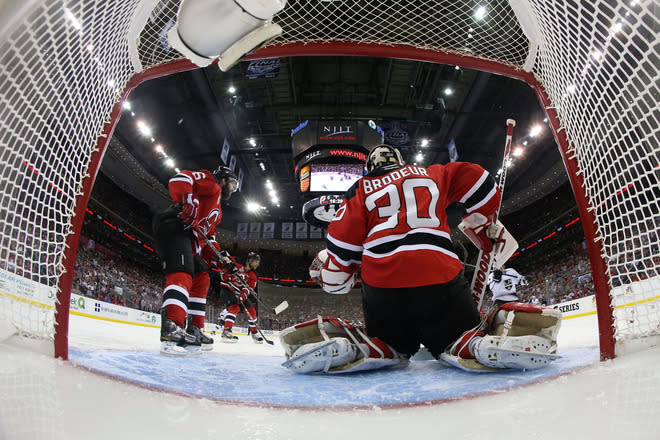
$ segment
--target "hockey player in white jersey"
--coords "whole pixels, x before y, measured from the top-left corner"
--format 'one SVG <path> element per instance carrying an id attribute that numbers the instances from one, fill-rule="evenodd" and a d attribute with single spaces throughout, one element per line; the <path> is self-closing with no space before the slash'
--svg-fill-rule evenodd
<path id="1" fill-rule="evenodd" d="M 512 268 L 501 267 L 491 272 L 488 277 L 488 286 L 492 293 L 492 298 L 495 305 L 500 305 L 505 303 L 519 301 L 519 297 L 517 293 L 517 285 L 523 286 L 527 285 L 529 281 L 528 278 L 522 275 Z"/>

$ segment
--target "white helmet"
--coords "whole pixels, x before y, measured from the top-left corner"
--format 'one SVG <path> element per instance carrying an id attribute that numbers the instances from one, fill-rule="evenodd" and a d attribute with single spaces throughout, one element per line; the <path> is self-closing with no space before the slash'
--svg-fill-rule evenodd
<path id="1" fill-rule="evenodd" d="M 381 144 L 370 151 L 366 164 L 366 169 L 368 174 L 377 168 L 389 165 L 394 165 L 399 166 L 406 165 L 399 150 L 389 145 Z"/>

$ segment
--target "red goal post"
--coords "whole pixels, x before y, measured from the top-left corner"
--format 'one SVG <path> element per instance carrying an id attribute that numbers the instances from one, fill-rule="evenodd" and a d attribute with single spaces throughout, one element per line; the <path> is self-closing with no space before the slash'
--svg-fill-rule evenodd
<path id="1" fill-rule="evenodd" d="M 250 59 L 314 55 L 363 56 L 410 59 L 478 69 L 522 80 L 533 88 L 546 112 L 572 184 L 588 244 L 598 311 L 601 358 L 611 358 L 631 342 L 657 337 L 660 320 L 659 205 L 660 189 L 657 63 L 658 59 L 657 30 L 660 23 L 654 1 L 494 0 L 480 5 L 473 1 L 341 1 L 291 1 L 273 20 L 284 28 L 282 35 L 251 55 Z M 79 235 L 94 180 L 121 110 L 122 103 L 142 81 L 196 67 L 169 47 L 165 36 L 176 17 L 179 1 L 138 0 L 117 2 L 101 0 L 28 0 L 0 5 L 0 121 L 1 163 L 0 226 L 2 233 L 0 268 L 0 319 L 24 335 L 54 339 L 55 356 L 68 358 L 68 316 L 74 265 Z"/>

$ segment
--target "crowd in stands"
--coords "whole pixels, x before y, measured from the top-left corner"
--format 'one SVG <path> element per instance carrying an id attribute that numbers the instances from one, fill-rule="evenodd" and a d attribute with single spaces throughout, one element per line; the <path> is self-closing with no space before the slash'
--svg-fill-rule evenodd
<path id="1" fill-rule="evenodd" d="M 594 294 L 590 264 L 581 224 L 565 225 L 577 216 L 574 208 L 567 208 L 565 197 L 567 188 L 560 188 L 557 192 L 531 207 L 538 221 L 529 222 L 525 213 L 505 218 L 507 225 L 522 246 L 554 231 L 562 231 L 512 258 L 507 264 L 530 278 L 531 282 L 519 289 L 521 301 L 539 304 L 550 305 Z M 318 316 L 338 316 L 352 322 L 363 323 L 360 293 L 358 289 L 347 295 L 326 295 L 313 284 L 303 282 L 309 279 L 308 267 L 315 254 L 324 243 L 317 242 L 278 241 L 284 243 L 280 249 L 275 248 L 278 240 L 237 240 L 230 232 L 218 230 L 218 240 L 240 260 L 250 251 L 257 251 L 262 255 L 261 265 L 257 272 L 261 285 L 271 285 L 263 297 L 269 304 L 276 305 L 286 300 L 289 304 L 289 309 L 277 316 L 265 307 L 260 306 L 261 328 L 277 330 Z M 150 312 L 158 312 L 164 279 L 155 252 L 142 251 L 131 254 L 126 249 L 130 246 L 117 246 L 117 231 L 110 229 L 95 215 L 88 215 L 83 226 L 83 234 L 76 264 L 72 292 L 93 298 Z M 635 237 L 619 238 L 620 252 L 612 252 L 611 270 L 625 269 L 633 265 L 636 270 L 633 280 L 659 275 L 660 263 L 656 225 L 660 224 L 660 217 L 656 216 L 639 226 Z M 208 294 L 207 322 L 214 322 L 224 306 L 218 295 Z M 109 215 L 114 215 L 120 221 L 125 213 L 119 213 L 100 203 L 96 210 L 110 209 Z M 625 250 L 628 238 L 638 251 L 634 253 Z M 244 317 L 239 315 L 236 326 L 246 325 Z M 297 287 L 281 280 L 301 280 Z M 142 221 L 141 227 L 148 228 L 147 222 Z M 471 273 L 466 270 L 466 276 L 471 279 Z"/>
<path id="2" fill-rule="evenodd" d="M 137 266 L 126 261 L 104 247 L 85 237 L 81 237 L 81 243 L 78 250 L 71 292 L 102 301 L 145 311 L 158 312 L 161 303 L 160 294 L 165 277 L 160 273 L 156 274 L 145 267 Z"/>

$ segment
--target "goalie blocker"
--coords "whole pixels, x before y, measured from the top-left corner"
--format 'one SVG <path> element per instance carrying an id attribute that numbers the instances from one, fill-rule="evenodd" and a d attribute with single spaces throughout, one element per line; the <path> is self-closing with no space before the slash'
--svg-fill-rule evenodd
<path id="1" fill-rule="evenodd" d="M 500 371 L 506 369 L 535 369 L 543 367 L 559 357 L 556 353 L 557 346 L 556 341 L 561 322 L 561 312 L 555 309 L 520 303 L 507 303 L 494 309 L 479 327 L 466 332 L 439 357 L 450 365 L 467 371 L 480 372 Z M 279 335 L 287 359 L 281 366 L 300 373 L 326 373 L 335 374 L 406 366 L 409 358 L 397 352 L 378 338 L 369 338 L 362 329 L 338 318 L 319 318 L 283 330 Z"/>

